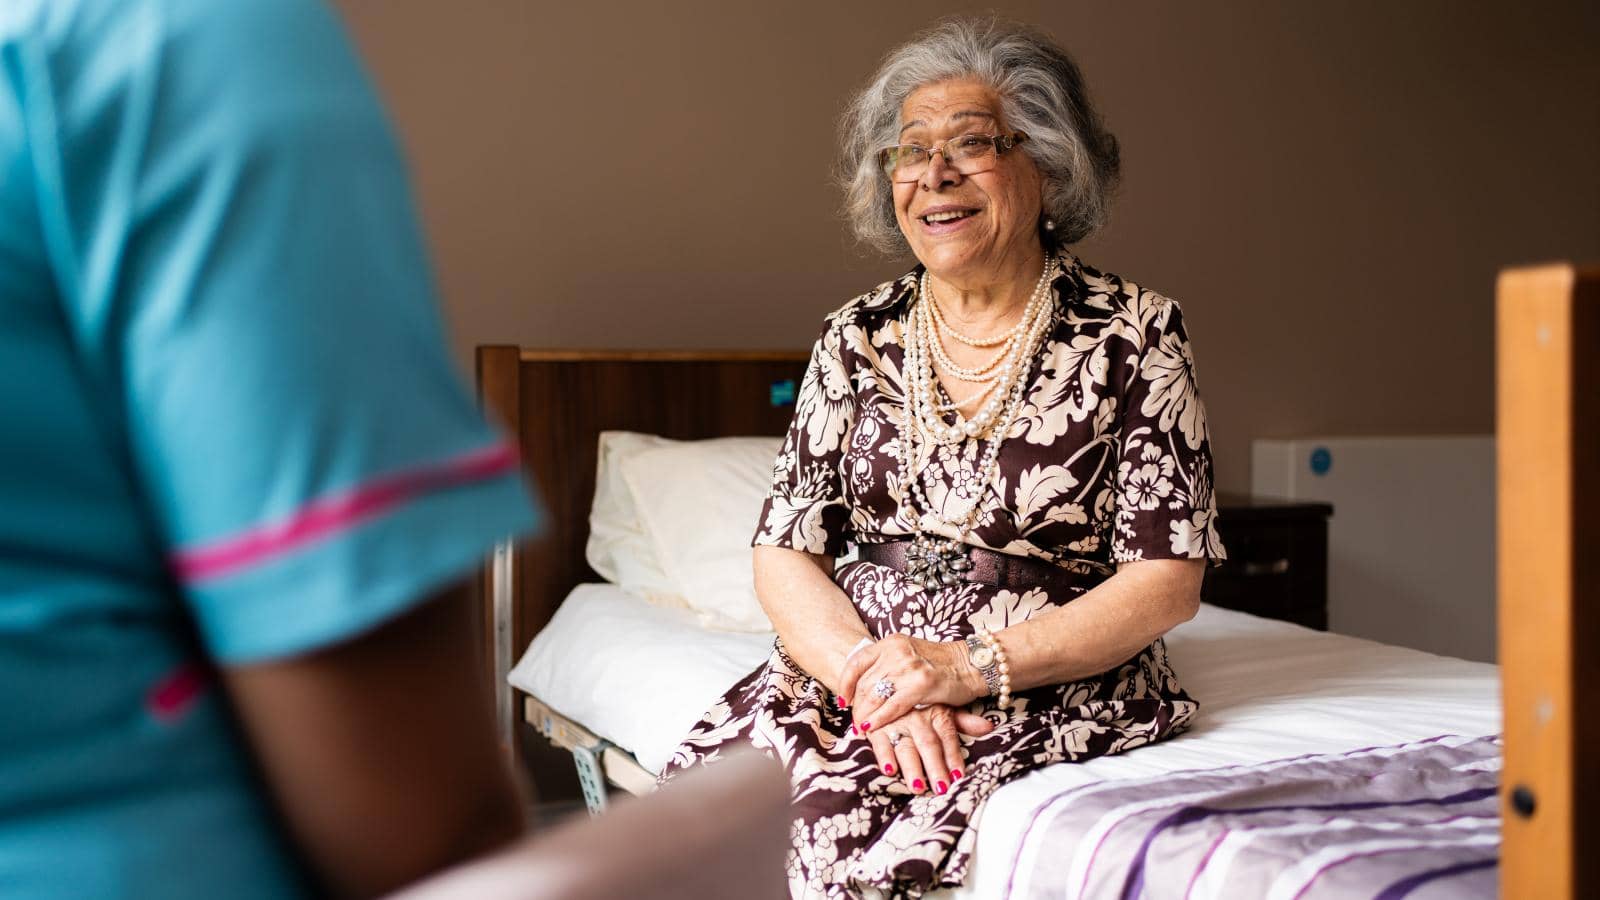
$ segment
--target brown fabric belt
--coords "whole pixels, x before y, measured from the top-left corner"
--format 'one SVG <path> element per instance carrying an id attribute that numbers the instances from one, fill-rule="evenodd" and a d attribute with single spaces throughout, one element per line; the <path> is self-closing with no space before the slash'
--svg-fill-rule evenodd
<path id="1" fill-rule="evenodd" d="M 972 563 L 972 568 L 962 574 L 962 581 L 989 585 L 1020 593 L 1037 588 L 1064 601 L 1087 587 L 1083 577 L 1065 568 L 1042 560 L 1005 554 L 973 546 L 966 546 L 966 556 Z M 908 569 L 907 551 L 912 541 L 899 540 L 881 543 L 862 543 L 857 546 L 861 560 L 904 572 Z"/>

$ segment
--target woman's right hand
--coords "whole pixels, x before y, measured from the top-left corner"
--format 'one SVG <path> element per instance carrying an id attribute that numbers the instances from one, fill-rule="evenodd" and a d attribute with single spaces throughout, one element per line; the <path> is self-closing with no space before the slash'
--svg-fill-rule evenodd
<path id="1" fill-rule="evenodd" d="M 942 795 L 965 770 L 965 752 L 960 739 L 961 735 L 976 737 L 988 734 L 995 726 L 982 716 L 943 704 L 930 704 L 910 711 L 894 721 L 876 724 L 867 736 L 880 768 L 885 774 L 898 777 L 915 793 L 932 792 Z"/>

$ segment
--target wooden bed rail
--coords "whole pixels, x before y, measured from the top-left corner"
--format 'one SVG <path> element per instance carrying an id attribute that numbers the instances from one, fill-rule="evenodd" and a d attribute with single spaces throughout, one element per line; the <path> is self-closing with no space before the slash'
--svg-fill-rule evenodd
<path id="1" fill-rule="evenodd" d="M 1584 898 L 1600 896 L 1600 714 L 1581 705 L 1600 684 L 1600 269 L 1559 264 L 1502 271 L 1497 291 L 1498 558 L 1499 661 L 1502 667 L 1505 745 L 1501 896 L 1508 898 Z"/>

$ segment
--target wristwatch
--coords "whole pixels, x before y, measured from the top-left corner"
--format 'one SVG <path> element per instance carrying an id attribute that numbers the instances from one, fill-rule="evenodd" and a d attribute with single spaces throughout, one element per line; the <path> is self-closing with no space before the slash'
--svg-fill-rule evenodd
<path id="1" fill-rule="evenodd" d="M 982 675 L 990 695 L 998 694 L 1001 686 L 1001 676 L 995 651 L 986 642 L 976 635 L 970 635 L 965 638 L 968 660 Z"/>

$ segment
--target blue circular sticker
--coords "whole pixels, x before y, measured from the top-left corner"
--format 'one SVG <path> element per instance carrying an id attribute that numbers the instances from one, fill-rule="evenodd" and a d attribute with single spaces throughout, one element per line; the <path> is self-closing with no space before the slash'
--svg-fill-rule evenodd
<path id="1" fill-rule="evenodd" d="M 1332 461 L 1331 453 L 1326 447 L 1318 447 L 1310 454 L 1310 467 L 1313 474 L 1320 476 L 1327 474 L 1331 467 Z"/>

